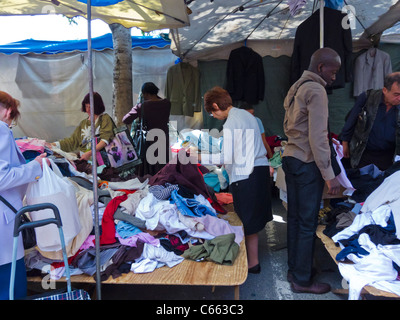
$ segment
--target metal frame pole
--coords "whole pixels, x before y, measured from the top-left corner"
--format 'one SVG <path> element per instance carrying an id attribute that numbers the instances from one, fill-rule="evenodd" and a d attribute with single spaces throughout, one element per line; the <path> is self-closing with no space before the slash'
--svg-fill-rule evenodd
<path id="1" fill-rule="evenodd" d="M 97 172 L 96 149 L 95 125 L 94 116 L 94 109 L 93 86 L 93 75 L 92 56 L 91 21 L 91 0 L 87 0 L 87 10 L 88 32 L 88 66 L 89 84 L 90 106 L 91 134 L 92 164 L 93 189 L 94 205 L 95 242 L 96 260 L 96 285 L 97 299 L 101 301 L 101 290 L 100 267 L 100 245 L 99 224 L 98 201 Z"/>

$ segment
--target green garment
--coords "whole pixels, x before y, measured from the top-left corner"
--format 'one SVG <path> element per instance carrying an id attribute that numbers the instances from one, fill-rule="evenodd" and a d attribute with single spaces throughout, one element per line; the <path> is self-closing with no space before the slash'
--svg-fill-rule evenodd
<path id="1" fill-rule="evenodd" d="M 202 104 L 200 92 L 200 74 L 198 68 L 194 67 L 188 63 L 181 62 L 168 68 L 165 91 L 165 96 L 171 103 L 171 115 L 184 115 L 193 117 L 194 112 L 201 112 L 201 108 Z"/>
<path id="2" fill-rule="evenodd" d="M 59 141 L 60 147 L 63 151 L 70 152 L 77 151 L 86 152 L 91 150 L 91 123 L 89 119 L 84 119 L 76 128 L 70 137 L 63 139 Z M 114 137 L 114 122 L 108 114 L 104 113 L 97 118 L 95 125 L 95 134 L 99 139 L 104 141 L 108 144 Z"/>
<path id="3" fill-rule="evenodd" d="M 278 152 L 275 152 L 273 156 L 269 159 L 270 166 L 274 168 L 277 168 L 281 166 L 282 165 L 282 161 L 281 154 L 278 150 Z"/>
<path id="4" fill-rule="evenodd" d="M 192 246 L 184 252 L 182 256 L 185 258 L 193 260 L 203 260 L 203 259 L 224 265 L 232 265 L 237 257 L 239 250 L 239 245 L 235 241 L 235 234 L 233 233 L 224 235 L 218 236 L 210 240 L 206 240 L 204 244 L 200 245 L 196 245 Z"/>

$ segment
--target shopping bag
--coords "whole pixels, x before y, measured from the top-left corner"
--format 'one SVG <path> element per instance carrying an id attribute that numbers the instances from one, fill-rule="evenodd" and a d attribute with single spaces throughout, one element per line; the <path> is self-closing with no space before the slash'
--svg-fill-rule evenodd
<path id="1" fill-rule="evenodd" d="M 144 113 L 145 107 L 144 109 L 145 104 L 142 104 L 140 122 L 137 123 L 135 131 L 132 137 L 135 148 L 138 158 L 142 160 L 145 158 L 146 150 L 146 149 L 147 127 L 144 121 L 144 117 L 145 117 Z"/>
<path id="2" fill-rule="evenodd" d="M 145 147 L 147 131 L 144 129 L 146 128 L 138 127 L 133 137 L 133 142 L 135 147 L 136 153 L 137 151 L 138 158 L 143 159 L 145 156 L 146 151 L 146 147 Z"/>
<path id="3" fill-rule="evenodd" d="M 101 153 L 104 164 L 109 164 L 112 168 L 117 168 L 130 163 L 133 163 L 138 160 L 138 157 L 131 137 L 128 131 L 124 128 L 120 128 L 115 130 L 115 136 L 111 142 L 105 147 L 103 152 Z"/>
<path id="4" fill-rule="evenodd" d="M 63 227 L 62 227 L 65 239 L 65 244 L 68 245 L 80 231 L 81 227 L 79 216 L 77 200 L 74 185 L 65 177 L 62 174 L 55 163 L 50 159 L 52 170 L 48 165 L 45 159 L 43 159 L 43 176 L 36 181 L 30 183 L 27 188 L 26 201 L 28 205 L 43 203 L 53 203 L 59 210 Z M 48 225 L 35 228 L 37 244 L 42 251 L 57 251 L 62 249 L 58 230 L 55 225 Z M 53 213 L 50 209 L 40 210 L 41 211 L 30 212 L 31 221 L 35 221 L 54 217 Z"/>
<path id="5" fill-rule="evenodd" d="M 58 292 L 56 291 L 49 294 L 45 294 L 40 296 L 36 296 L 28 297 L 29 299 L 36 300 L 91 300 L 89 293 L 82 289 L 71 290 L 70 292 L 65 290 L 61 290 Z"/>

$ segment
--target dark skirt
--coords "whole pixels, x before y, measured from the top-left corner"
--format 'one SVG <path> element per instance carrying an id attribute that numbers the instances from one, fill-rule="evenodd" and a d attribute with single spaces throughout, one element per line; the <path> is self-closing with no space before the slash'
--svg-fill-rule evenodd
<path id="1" fill-rule="evenodd" d="M 269 166 L 256 166 L 248 179 L 235 182 L 230 185 L 230 190 L 233 196 L 234 209 L 243 223 L 245 236 L 257 233 L 263 229 L 268 221 L 272 221 L 271 196 Z"/>

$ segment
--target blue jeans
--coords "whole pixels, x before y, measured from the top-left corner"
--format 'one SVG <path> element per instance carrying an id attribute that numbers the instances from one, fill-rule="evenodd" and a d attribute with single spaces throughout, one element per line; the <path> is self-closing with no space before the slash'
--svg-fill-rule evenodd
<path id="1" fill-rule="evenodd" d="M 293 276 L 293 281 L 302 286 L 307 286 L 311 285 L 311 278 L 315 238 L 318 221 L 318 216 L 324 185 L 325 183 L 315 162 L 307 163 L 301 161 L 293 157 L 283 157 L 282 162 L 282 167 L 285 173 L 285 178 L 287 190 L 288 223 L 287 228 L 288 267 Z"/>

